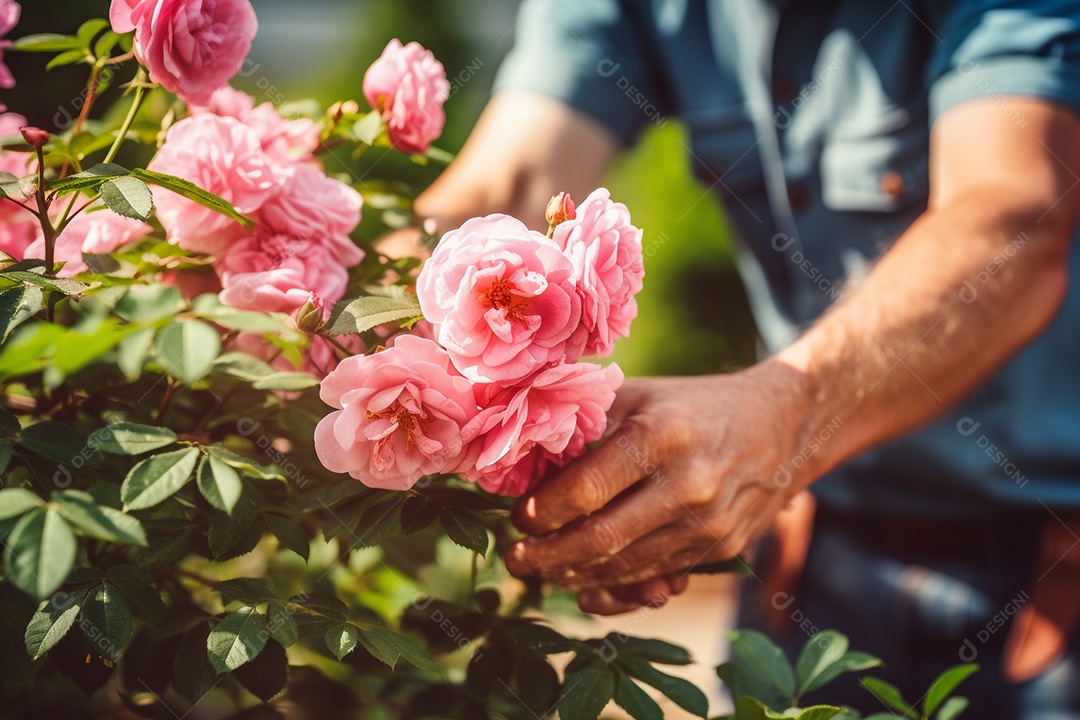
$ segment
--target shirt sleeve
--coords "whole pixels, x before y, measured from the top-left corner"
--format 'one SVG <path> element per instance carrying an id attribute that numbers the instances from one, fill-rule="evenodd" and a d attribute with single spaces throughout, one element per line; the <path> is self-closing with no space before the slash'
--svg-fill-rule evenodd
<path id="1" fill-rule="evenodd" d="M 493 91 L 512 89 L 534 92 L 559 100 L 592 117 L 614 133 L 623 145 L 630 145 L 650 118 L 641 107 L 665 108 L 669 105 L 663 83 L 657 81 L 659 69 L 651 56 L 652 41 L 646 7 L 631 0 L 523 0 L 517 21 L 515 45 L 501 67 Z"/>
<path id="2" fill-rule="evenodd" d="M 1080 0 L 958 0 L 941 27 L 940 43 L 930 62 L 930 113 L 932 121 L 949 109 L 967 100 L 988 98 L 998 103 L 1004 112 L 1016 115 L 1017 122 L 1025 122 L 1008 100 L 1009 96 L 1025 96 L 1046 99 L 1080 111 Z"/>

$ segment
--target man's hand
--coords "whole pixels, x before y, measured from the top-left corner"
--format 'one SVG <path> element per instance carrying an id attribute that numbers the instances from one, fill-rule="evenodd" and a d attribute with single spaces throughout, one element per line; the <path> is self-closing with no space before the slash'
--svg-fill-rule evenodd
<path id="1" fill-rule="evenodd" d="M 582 607 L 593 612 L 616 612 L 642 603 L 659 604 L 685 587 L 684 571 L 693 565 L 733 558 L 770 526 L 776 514 L 803 485 L 801 472 L 783 471 L 800 452 L 797 405 L 805 396 L 799 374 L 779 362 L 769 361 L 735 374 L 709 377 L 627 379 L 610 414 L 614 430 L 600 447 L 572 463 L 519 502 L 514 513 L 517 525 L 536 537 L 519 542 L 507 555 L 508 568 L 517 575 L 537 575 L 579 592 Z"/>

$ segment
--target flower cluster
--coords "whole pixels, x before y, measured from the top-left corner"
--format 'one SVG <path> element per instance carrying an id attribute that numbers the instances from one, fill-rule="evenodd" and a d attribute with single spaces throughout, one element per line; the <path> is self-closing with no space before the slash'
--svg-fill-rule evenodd
<path id="1" fill-rule="evenodd" d="M 161 190 L 155 194 L 157 215 L 170 241 L 190 251 L 211 254 L 222 287 L 221 302 L 235 307 L 291 313 L 303 305 L 312 292 L 331 305 L 343 296 L 348 279 L 347 268 L 358 264 L 364 255 L 349 236 L 361 219 L 362 197 L 351 187 L 327 175 L 313 156 L 319 142 L 319 130 L 311 120 L 286 120 L 268 102 L 256 107 L 251 97 L 226 86 L 212 94 L 205 106 L 193 108 L 190 116 L 170 127 L 163 146 L 149 166 L 151 170 L 182 177 L 229 201 L 239 211 L 256 221 L 251 229 L 175 193 Z"/>
<path id="2" fill-rule="evenodd" d="M 632 225 L 626 206 L 612 202 L 607 191 L 599 188 L 576 209 L 568 197 L 560 198 L 550 238 L 531 230 L 511 216 L 495 215 L 473 219 L 444 237 L 418 277 L 417 294 L 434 339 L 402 336 L 387 351 L 346 359 L 322 384 L 322 399 L 337 410 L 321 421 L 315 440 L 320 459 L 329 470 L 348 473 L 370 486 L 405 490 L 426 474 L 457 473 L 492 492 L 515 496 L 525 493 L 551 469 L 563 466 L 604 434 L 607 413 L 624 376 L 617 366 L 578 362 L 584 353 L 609 355 L 616 336 L 626 335 L 637 310 L 634 295 L 643 287 L 641 231 Z"/>

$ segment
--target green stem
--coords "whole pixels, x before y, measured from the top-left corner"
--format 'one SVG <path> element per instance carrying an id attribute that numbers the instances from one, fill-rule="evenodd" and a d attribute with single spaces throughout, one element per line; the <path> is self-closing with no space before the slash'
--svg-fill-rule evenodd
<path id="1" fill-rule="evenodd" d="M 127 135 L 134 121 L 140 107 L 145 94 L 145 88 L 141 83 L 136 86 L 135 98 L 112 146 L 102 162 L 109 163 L 114 160 Z M 140 82 L 140 78 L 136 77 L 136 82 Z"/>

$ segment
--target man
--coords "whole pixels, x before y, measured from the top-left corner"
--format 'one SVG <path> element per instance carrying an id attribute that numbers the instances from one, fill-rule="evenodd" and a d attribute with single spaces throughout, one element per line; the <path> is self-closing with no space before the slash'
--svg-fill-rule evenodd
<path id="1" fill-rule="evenodd" d="M 530 220 L 559 189 L 583 198 L 616 152 L 659 114 L 679 116 L 689 128 L 690 150 L 705 184 L 719 191 L 746 247 L 741 262 L 769 356 L 751 368 L 728 375 L 628 380 L 610 414 L 618 427 L 605 443 L 552 478 L 518 505 L 517 523 L 532 535 L 507 558 L 513 573 L 543 576 L 578 592 L 582 609 L 600 614 L 626 611 L 682 590 L 690 566 L 734 557 L 762 535 L 803 488 L 812 489 L 819 508 L 809 550 L 789 528 L 777 551 L 781 571 L 751 585 L 741 623 L 759 626 L 776 617 L 790 655 L 807 639 L 791 617 L 849 633 L 854 646 L 885 658 L 887 676 L 915 700 L 942 668 L 974 658 L 984 669 L 963 687 L 973 701 L 970 718 L 1080 718 L 1080 659 L 1076 649 L 1080 555 L 1073 517 L 1080 504 L 1080 292 L 1068 288 L 1080 189 L 1080 3 L 1063 1 L 919 0 L 526 0 L 495 95 L 458 160 L 417 203 L 418 211 L 451 226 L 467 217 L 500 209 Z M 879 712 L 884 709 L 862 690 L 824 698 Z M 806 560 L 798 583 L 780 583 Z"/>

